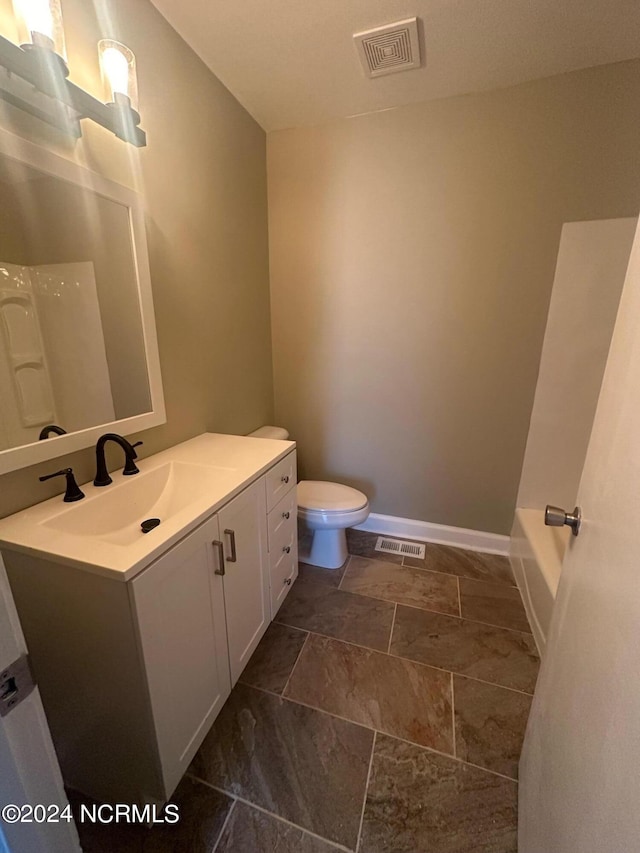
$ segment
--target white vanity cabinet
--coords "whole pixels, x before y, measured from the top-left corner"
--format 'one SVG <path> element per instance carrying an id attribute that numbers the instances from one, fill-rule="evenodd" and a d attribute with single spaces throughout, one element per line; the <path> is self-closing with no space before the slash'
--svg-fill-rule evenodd
<path id="1" fill-rule="evenodd" d="M 97 800 L 108 802 L 163 802 L 172 794 L 297 575 L 295 449 L 241 484 L 229 500 L 222 498 L 178 539 L 168 540 L 165 552 L 149 551 L 151 559 L 135 570 L 113 571 L 66 563 L 62 558 L 14 547 L 4 539 L 0 544 L 66 783 Z"/>
<path id="2" fill-rule="evenodd" d="M 265 486 L 263 478 L 245 489 L 220 511 L 130 582 L 165 789 L 169 792 L 175 788 L 271 620 L 266 539 Z"/>

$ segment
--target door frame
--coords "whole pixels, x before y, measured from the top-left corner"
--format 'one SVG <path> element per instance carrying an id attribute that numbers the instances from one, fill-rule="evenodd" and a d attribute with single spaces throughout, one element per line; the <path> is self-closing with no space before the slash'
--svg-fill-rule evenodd
<path id="1" fill-rule="evenodd" d="M 37 684 L 30 694 L 5 716 L 0 718 L 0 808 L 10 804 L 18 806 L 42 804 L 46 806 L 55 805 L 62 811 L 68 804 L 61 774 Z M 0 819 L 0 852 L 19 853 L 81 853 L 76 827 L 71 818 L 49 823 L 6 822 Z M 28 652 L 2 559 L 0 554 L 0 668 L 4 669 Z"/>

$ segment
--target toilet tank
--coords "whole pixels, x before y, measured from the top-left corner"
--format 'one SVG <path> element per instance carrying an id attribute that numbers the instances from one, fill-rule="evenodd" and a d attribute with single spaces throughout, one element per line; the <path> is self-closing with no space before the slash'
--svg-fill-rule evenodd
<path id="1" fill-rule="evenodd" d="M 274 426 L 265 425 L 254 431 L 248 434 L 251 437 L 264 438 L 282 440 L 286 440 L 289 438 L 289 434 L 287 430 L 283 428 Z"/>

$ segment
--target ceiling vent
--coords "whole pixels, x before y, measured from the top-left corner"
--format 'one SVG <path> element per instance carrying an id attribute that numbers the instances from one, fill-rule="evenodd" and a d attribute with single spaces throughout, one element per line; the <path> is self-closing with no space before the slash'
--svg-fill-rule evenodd
<path id="1" fill-rule="evenodd" d="M 371 78 L 420 67 L 420 55 L 417 24 L 417 18 L 414 17 L 388 25 L 357 33 L 353 37 L 366 75 Z"/>

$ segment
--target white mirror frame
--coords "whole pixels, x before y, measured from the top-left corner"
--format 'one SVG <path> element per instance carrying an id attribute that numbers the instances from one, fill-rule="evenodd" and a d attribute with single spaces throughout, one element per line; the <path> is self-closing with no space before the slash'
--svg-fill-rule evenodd
<path id="1" fill-rule="evenodd" d="M 0 154 L 25 164 L 44 173 L 77 185 L 125 206 L 129 212 L 130 235 L 138 288 L 138 297 L 143 334 L 151 403 L 151 410 L 142 414 L 101 424 L 67 434 L 0 451 L 0 475 L 92 446 L 103 433 L 113 431 L 126 435 L 166 423 L 166 417 L 159 358 L 152 294 L 143 207 L 139 197 L 134 191 L 10 132 L 0 129 Z"/>

